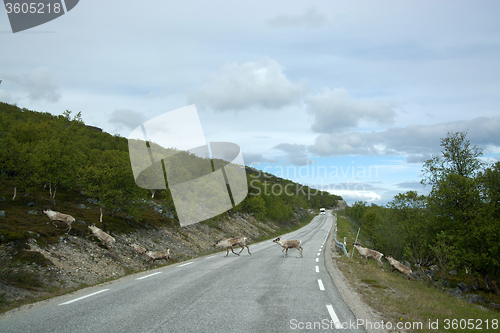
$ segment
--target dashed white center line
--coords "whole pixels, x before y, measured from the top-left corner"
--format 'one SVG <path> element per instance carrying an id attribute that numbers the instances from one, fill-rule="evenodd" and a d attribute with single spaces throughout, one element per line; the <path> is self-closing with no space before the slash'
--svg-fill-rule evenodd
<path id="1" fill-rule="evenodd" d="M 321 279 L 318 279 L 319 290 L 320 289 L 322 291 L 326 290 L 325 289 Z"/>
<path id="2" fill-rule="evenodd" d="M 319 262 L 319 258 L 316 258 L 316 262 Z"/>
<path id="3" fill-rule="evenodd" d="M 316 272 L 319 273 L 319 266 L 316 266 Z"/>
<path id="4" fill-rule="evenodd" d="M 59 306 L 62 305 L 64 305 L 72 303 L 86 298 L 92 296 L 106 291 L 110 289 L 104 289 L 102 290 L 101 290 L 85 296 L 83 296 L 79 298 L 59 304 Z"/>
<path id="5" fill-rule="evenodd" d="M 177 266 L 180 267 L 185 266 L 193 263 L 194 262 L 190 262 Z"/>
<path id="6" fill-rule="evenodd" d="M 332 305 L 331 304 L 327 304 L 326 306 L 329 313 L 335 326 L 335 328 L 340 329 L 342 328 L 342 325 L 339 320 L 334 310 Z"/>
<path id="7" fill-rule="evenodd" d="M 319 252 L 321 252 L 321 248 L 320 247 Z"/>
<path id="8" fill-rule="evenodd" d="M 139 278 L 136 278 L 136 280 L 139 280 L 147 278 L 161 273 L 162 272 L 155 272 L 157 273 L 153 273 Z"/>
<path id="9" fill-rule="evenodd" d="M 321 253 L 319 252 L 318 251 L 317 256 L 320 256 Z"/>

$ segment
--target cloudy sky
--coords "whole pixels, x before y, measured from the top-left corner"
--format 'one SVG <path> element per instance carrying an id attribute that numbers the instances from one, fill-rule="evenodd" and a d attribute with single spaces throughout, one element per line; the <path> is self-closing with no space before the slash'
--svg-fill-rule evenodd
<path id="1" fill-rule="evenodd" d="M 430 188 L 419 185 L 423 161 L 441 152 L 440 141 L 447 133 L 467 130 L 471 143 L 483 149 L 485 162 L 500 160 L 500 2 L 495 0 L 469 1 L 145 1 L 85 0 L 56 20 L 22 32 L 13 33 L 5 10 L 0 10 L 0 100 L 33 110 L 61 114 L 64 110 L 81 111 L 84 122 L 125 137 L 144 122 L 172 110 L 195 103 L 206 140 L 233 142 L 240 146 L 246 164 L 282 177 L 321 188 L 343 196 L 350 204 L 358 199 L 384 205 L 395 195 L 414 189 L 425 195 Z"/>

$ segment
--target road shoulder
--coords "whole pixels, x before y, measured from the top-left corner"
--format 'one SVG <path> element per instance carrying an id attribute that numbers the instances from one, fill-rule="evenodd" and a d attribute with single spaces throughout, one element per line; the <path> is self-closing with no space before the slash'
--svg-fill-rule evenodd
<path id="1" fill-rule="evenodd" d="M 334 227 L 332 227 L 328 239 L 324 258 L 325 262 L 325 266 L 344 301 L 353 313 L 357 319 L 363 319 L 364 321 L 373 323 L 378 322 L 382 322 L 383 318 L 382 314 L 373 309 L 365 303 L 363 301 L 360 296 L 349 283 L 337 266 L 335 258 L 340 256 L 336 251 L 334 244 Z M 376 332 L 376 330 L 371 329 L 367 329 L 367 333 Z"/>

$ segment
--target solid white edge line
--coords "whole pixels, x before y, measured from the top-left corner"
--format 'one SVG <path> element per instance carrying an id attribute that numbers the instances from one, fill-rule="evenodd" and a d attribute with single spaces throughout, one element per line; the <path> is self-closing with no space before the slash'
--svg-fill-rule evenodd
<path id="1" fill-rule="evenodd" d="M 193 263 L 194 262 L 190 262 L 177 266 L 180 267 L 185 266 Z"/>
<path id="2" fill-rule="evenodd" d="M 340 322 L 334 310 L 332 305 L 331 304 L 327 304 L 326 306 L 329 313 L 331 317 L 336 329 L 341 329 L 342 327 Z"/>
<path id="3" fill-rule="evenodd" d="M 325 289 L 321 279 L 318 279 L 319 289 L 322 291 L 326 290 Z"/>
<path id="4" fill-rule="evenodd" d="M 59 304 L 59 306 L 69 304 L 94 295 L 104 292 L 110 289 L 108 288 L 109 289 L 104 289 L 81 297 Z"/>
<path id="5" fill-rule="evenodd" d="M 316 266 L 316 272 L 319 273 L 319 266 Z"/>
<path id="6" fill-rule="evenodd" d="M 147 278 L 151 276 L 152 276 L 162 273 L 160 272 L 155 272 L 157 273 L 153 273 L 139 278 L 136 278 L 136 280 L 139 280 Z"/>

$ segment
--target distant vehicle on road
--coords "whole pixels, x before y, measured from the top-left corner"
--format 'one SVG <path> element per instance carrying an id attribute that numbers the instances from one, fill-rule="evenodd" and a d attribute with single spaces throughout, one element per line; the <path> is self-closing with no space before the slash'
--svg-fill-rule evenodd
<path id="1" fill-rule="evenodd" d="M 326 208 L 320 208 L 320 215 L 325 215 L 326 214 L 325 209 Z"/>

